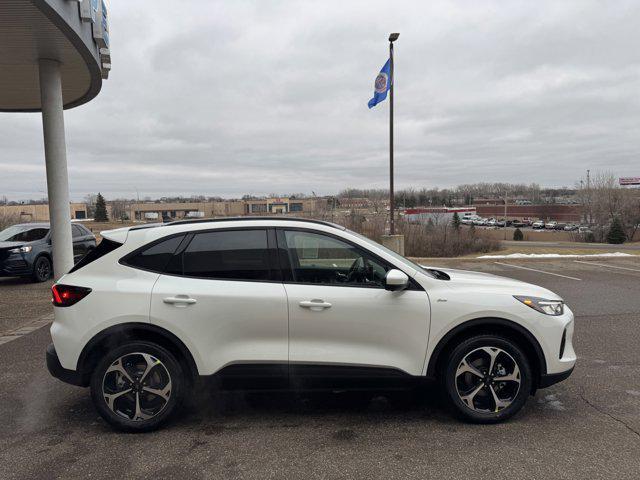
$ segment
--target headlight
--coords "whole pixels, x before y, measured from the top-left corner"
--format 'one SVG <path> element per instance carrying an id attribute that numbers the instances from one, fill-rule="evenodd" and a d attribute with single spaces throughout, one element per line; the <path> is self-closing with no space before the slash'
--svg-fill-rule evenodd
<path id="1" fill-rule="evenodd" d="M 31 246 L 24 246 L 20 247 L 9 250 L 9 253 L 26 253 L 31 252 L 32 248 Z"/>
<path id="2" fill-rule="evenodd" d="M 558 316 L 564 314 L 564 302 L 561 300 L 550 300 L 538 297 L 520 296 L 514 296 L 517 300 L 539 312 L 547 315 Z"/>

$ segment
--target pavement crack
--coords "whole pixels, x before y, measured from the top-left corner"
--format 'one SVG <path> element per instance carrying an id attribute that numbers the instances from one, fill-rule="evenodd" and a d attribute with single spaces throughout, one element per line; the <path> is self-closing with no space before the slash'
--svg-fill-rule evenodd
<path id="1" fill-rule="evenodd" d="M 584 402 L 598 412 L 610 418 L 618 423 L 622 425 L 633 434 L 640 439 L 640 433 L 627 423 L 623 420 L 606 411 L 585 397 L 584 394 L 578 394 Z"/>

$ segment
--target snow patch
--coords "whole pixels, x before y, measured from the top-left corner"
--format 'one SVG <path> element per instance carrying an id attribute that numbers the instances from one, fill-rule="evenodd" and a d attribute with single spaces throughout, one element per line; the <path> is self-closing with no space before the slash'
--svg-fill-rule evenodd
<path id="1" fill-rule="evenodd" d="M 516 253 L 504 255 L 485 255 L 477 257 L 479 259 L 512 259 L 535 258 L 581 258 L 604 257 L 629 257 L 635 255 L 621 252 L 617 252 L 613 253 L 587 254 L 557 254 L 553 253 L 543 254 L 532 254 Z"/>

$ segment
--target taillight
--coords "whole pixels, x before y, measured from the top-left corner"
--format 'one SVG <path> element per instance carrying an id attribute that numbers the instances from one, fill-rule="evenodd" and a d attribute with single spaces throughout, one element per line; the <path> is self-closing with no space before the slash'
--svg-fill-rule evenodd
<path id="1" fill-rule="evenodd" d="M 52 302 L 54 306 L 63 307 L 71 306 L 78 302 L 85 297 L 91 292 L 90 288 L 58 284 L 54 284 L 52 287 Z"/>

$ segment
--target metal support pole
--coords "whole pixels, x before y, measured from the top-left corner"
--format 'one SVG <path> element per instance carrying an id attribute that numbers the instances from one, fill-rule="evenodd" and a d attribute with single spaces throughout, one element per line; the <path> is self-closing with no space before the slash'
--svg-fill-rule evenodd
<path id="1" fill-rule="evenodd" d="M 504 232 L 504 240 L 508 239 L 507 238 L 507 209 L 508 199 L 508 195 L 509 194 L 505 193 L 504 204 L 504 224 L 503 228 Z"/>
<path id="2" fill-rule="evenodd" d="M 42 111 L 47 184 L 53 254 L 54 273 L 56 280 L 73 267 L 73 253 L 70 210 L 67 165 L 63 109 L 62 86 L 59 62 L 47 59 L 39 59 L 39 71 Z"/>
<path id="3" fill-rule="evenodd" d="M 390 235 L 395 235 L 395 213 L 394 190 L 394 122 L 393 118 L 394 96 L 394 68 L 393 45 L 393 41 L 389 41 L 390 57 L 390 136 L 390 196 L 389 200 L 390 214 Z"/>

